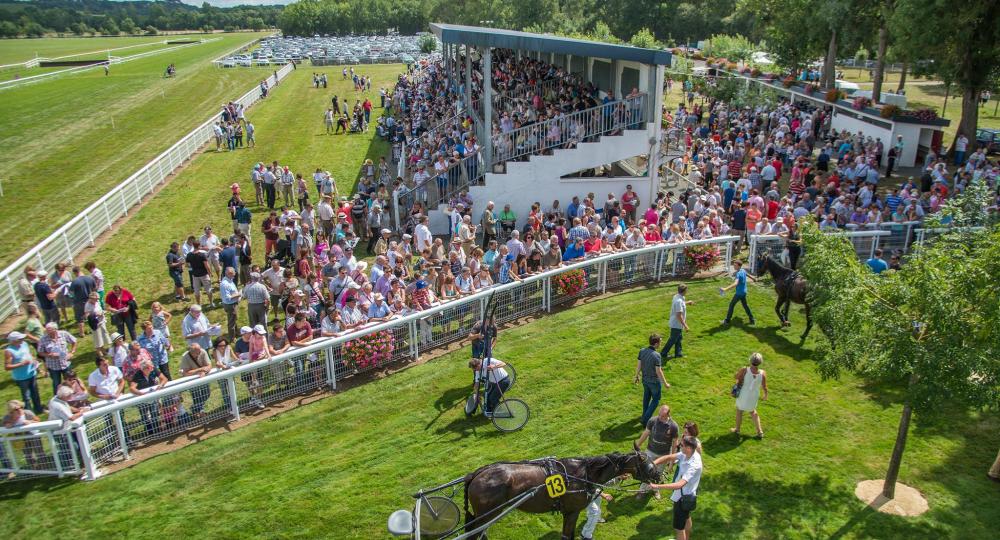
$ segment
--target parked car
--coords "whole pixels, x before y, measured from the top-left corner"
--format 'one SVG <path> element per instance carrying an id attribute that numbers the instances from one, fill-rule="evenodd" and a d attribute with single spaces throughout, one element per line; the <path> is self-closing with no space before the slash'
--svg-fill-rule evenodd
<path id="1" fill-rule="evenodd" d="M 1000 129 L 986 128 L 977 129 L 976 136 L 977 146 L 980 148 L 984 148 L 987 153 L 1000 153 Z"/>

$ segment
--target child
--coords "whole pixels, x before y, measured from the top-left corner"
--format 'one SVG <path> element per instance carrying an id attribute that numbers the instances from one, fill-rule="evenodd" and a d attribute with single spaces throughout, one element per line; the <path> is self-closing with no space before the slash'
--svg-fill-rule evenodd
<path id="1" fill-rule="evenodd" d="M 152 302 L 150 320 L 152 322 L 154 331 L 164 338 L 169 340 L 170 336 L 169 326 L 172 316 L 172 314 L 165 310 L 160 302 Z"/>
<path id="2" fill-rule="evenodd" d="M 609 494 L 603 492 L 599 487 L 588 505 L 586 510 L 587 516 L 587 520 L 581 532 L 581 538 L 584 540 L 592 540 L 594 536 L 594 532 L 598 523 L 602 523 L 606 521 L 601 517 L 602 513 L 602 505 L 603 501 L 611 502 L 614 498 Z"/>

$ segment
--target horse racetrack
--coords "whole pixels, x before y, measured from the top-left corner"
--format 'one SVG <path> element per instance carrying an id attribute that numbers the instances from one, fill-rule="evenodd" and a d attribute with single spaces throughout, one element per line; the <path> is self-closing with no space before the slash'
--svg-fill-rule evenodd
<path id="1" fill-rule="evenodd" d="M 86 538 L 202 536 L 216 538 L 386 538 L 385 520 L 394 509 L 412 506 L 411 492 L 447 482 L 489 462 L 551 456 L 594 455 L 616 450 L 627 451 L 637 434 L 641 388 L 631 384 L 636 355 L 651 331 L 664 331 L 673 283 L 595 300 L 500 333 L 495 356 L 516 366 L 519 381 L 510 394 L 529 403 L 533 416 L 524 430 L 504 436 L 481 417 L 467 421 L 461 409 L 470 386 L 469 347 L 270 419 L 185 447 L 92 482 L 66 481 L 18 482 L 1 486 L 6 519 L 0 522 L 0 537 L 33 539 L 63 536 L 68 522 Z M 752 285 L 749 297 L 759 325 L 746 328 L 740 313 L 730 327 L 718 326 L 729 300 L 717 294 L 721 280 L 694 282 L 688 291 L 691 332 L 685 336 L 685 359 L 669 363 L 665 374 L 673 387 L 663 393 L 677 422 L 698 421 L 705 452 L 705 471 L 693 520 L 697 538 L 990 538 L 1000 526 L 995 504 L 998 487 L 984 476 L 1000 442 L 997 415 L 946 409 L 940 417 L 921 422 L 911 435 L 899 480 L 919 489 L 928 499 L 931 510 L 919 518 L 892 517 L 867 510 L 853 495 L 857 481 L 881 477 L 889 457 L 899 415 L 894 386 L 869 384 L 851 377 L 821 382 L 811 358 L 818 332 L 800 348 L 801 313 L 793 312 L 791 330 L 779 331 L 769 288 Z M 771 394 L 759 409 L 767 435 L 763 442 L 731 435 L 733 400 L 728 394 L 732 375 L 754 350 L 763 353 Z M 597 527 L 598 538 L 671 538 L 669 503 L 624 496 L 604 506 L 607 523 Z M 491 539 L 557 539 L 561 516 L 514 513 L 495 526 Z"/>

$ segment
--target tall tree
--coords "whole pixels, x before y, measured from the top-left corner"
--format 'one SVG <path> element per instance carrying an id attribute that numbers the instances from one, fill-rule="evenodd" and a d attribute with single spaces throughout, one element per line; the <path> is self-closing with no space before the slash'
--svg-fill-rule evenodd
<path id="1" fill-rule="evenodd" d="M 803 238 L 808 257 L 801 271 L 809 281 L 813 318 L 825 334 L 819 346 L 818 367 L 823 377 L 836 377 L 843 369 L 904 387 L 903 404 L 894 448 L 887 469 L 882 495 L 893 499 L 912 415 L 931 415 L 943 405 L 956 403 L 997 406 L 1000 395 L 1000 304 L 996 299 L 1000 292 L 995 276 L 1000 272 L 1000 231 L 958 233 L 924 246 L 909 258 L 901 270 L 876 275 L 858 260 L 852 244 L 843 237 L 821 233 L 813 222 L 803 227 Z"/>
<path id="2" fill-rule="evenodd" d="M 980 94 L 1000 73 L 1000 0 L 955 1 L 951 0 L 896 0 L 896 7 L 890 25 L 904 56 L 916 60 L 930 60 L 929 69 L 944 81 L 949 75 L 962 92 L 962 112 L 956 135 L 963 134 L 971 141 L 975 141 L 975 133 L 978 126 L 978 102 Z"/>
<path id="3" fill-rule="evenodd" d="M 892 18 L 892 14 L 895 8 L 895 0 L 879 0 L 877 8 L 875 10 L 878 22 L 878 37 L 876 51 L 876 62 L 873 79 L 872 101 L 877 102 L 881 101 L 881 94 L 884 78 L 886 58 L 888 51 L 890 37 L 889 22 Z"/>

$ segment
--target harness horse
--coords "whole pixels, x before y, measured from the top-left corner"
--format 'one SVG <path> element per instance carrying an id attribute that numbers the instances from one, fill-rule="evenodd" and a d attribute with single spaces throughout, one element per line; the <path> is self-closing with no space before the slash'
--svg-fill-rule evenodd
<path id="1" fill-rule="evenodd" d="M 579 515 L 597 495 L 596 491 L 610 481 L 627 473 L 646 483 L 656 477 L 655 467 L 645 454 L 635 451 L 626 454 L 614 453 L 593 457 L 556 459 L 550 458 L 529 461 L 496 463 L 485 466 L 465 476 L 465 528 L 467 533 L 475 527 L 478 518 L 491 515 L 515 500 L 523 498 L 518 505 L 519 510 L 531 513 L 560 512 L 563 517 L 562 540 L 573 540 Z M 562 492 L 553 498 L 548 490 L 541 489 L 549 483 L 557 483 Z"/>
<path id="2" fill-rule="evenodd" d="M 810 331 L 812 324 L 810 313 L 810 305 L 808 299 L 808 282 L 798 272 L 782 265 L 769 255 L 762 253 L 757 260 L 757 269 L 763 268 L 759 273 L 769 273 L 774 281 L 774 286 L 778 299 L 775 305 L 775 311 L 783 327 L 790 326 L 788 315 L 791 303 L 800 304 L 804 306 L 806 318 L 806 327 L 800 339 L 805 340 Z"/>

